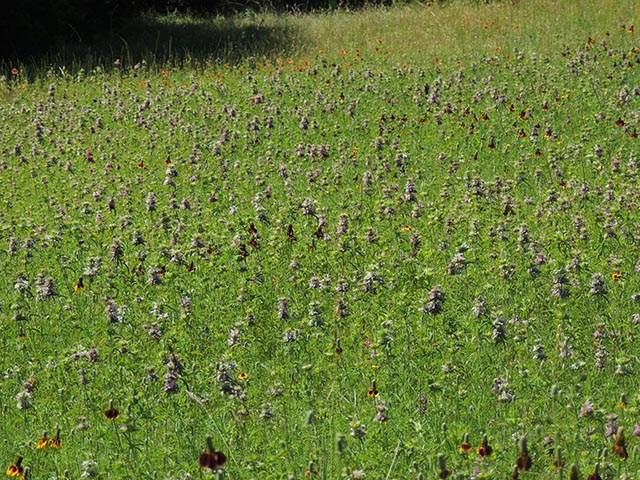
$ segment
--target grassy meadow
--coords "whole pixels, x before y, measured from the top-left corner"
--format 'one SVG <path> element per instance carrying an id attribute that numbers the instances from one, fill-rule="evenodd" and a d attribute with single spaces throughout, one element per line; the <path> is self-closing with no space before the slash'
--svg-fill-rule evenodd
<path id="1" fill-rule="evenodd" d="M 248 14 L 230 18 L 148 17 L 118 33 L 110 44 L 66 48 L 19 65 L 5 65 L 0 84 L 0 266 L 0 373 L 0 464 L 8 477 L 40 479 L 304 479 L 631 479 L 640 476 L 640 213 L 640 147 L 640 7 L 633 2 L 584 0 L 585 1 L 455 2 L 309 14 Z"/>

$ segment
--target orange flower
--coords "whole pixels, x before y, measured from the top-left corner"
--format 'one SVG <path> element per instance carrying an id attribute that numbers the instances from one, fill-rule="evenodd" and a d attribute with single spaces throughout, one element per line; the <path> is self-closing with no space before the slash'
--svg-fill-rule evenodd
<path id="1" fill-rule="evenodd" d="M 24 470 L 22 466 L 21 465 L 23 457 L 19 455 L 16 458 L 15 462 L 9 466 L 6 470 L 6 474 L 7 476 L 16 477 L 22 477 Z"/>
<path id="2" fill-rule="evenodd" d="M 481 445 L 477 447 L 477 452 L 480 457 L 488 457 L 492 455 L 493 451 L 493 450 L 492 446 L 488 444 L 488 442 L 486 434 L 482 436 Z"/>
<path id="3" fill-rule="evenodd" d="M 519 455 L 517 459 L 516 465 L 517 469 L 524 471 L 530 470 L 532 465 L 532 461 L 528 451 L 527 445 L 527 441 L 526 437 L 521 437 L 519 444 Z"/>
<path id="4" fill-rule="evenodd" d="M 368 397 L 378 397 L 379 395 L 379 393 L 377 389 L 377 385 L 375 380 L 373 380 L 371 386 L 371 387 L 368 391 Z"/>
<path id="5" fill-rule="evenodd" d="M 614 445 L 612 447 L 612 451 L 618 455 L 621 460 L 626 460 L 628 457 L 626 446 L 626 441 L 623 428 L 619 427 L 616 433 Z"/>
<path id="6" fill-rule="evenodd" d="M 215 462 L 212 459 L 212 453 L 207 450 L 205 450 L 199 457 L 199 466 L 202 468 L 212 468 L 212 469 L 216 468 Z"/>
<path id="7" fill-rule="evenodd" d="M 105 413 L 105 417 L 109 420 L 113 420 L 116 419 L 120 416 L 120 412 L 116 409 L 113 406 L 113 401 L 109 401 L 109 408 L 105 410 L 104 415 Z"/>
<path id="8" fill-rule="evenodd" d="M 223 452 L 219 451 L 215 451 L 213 447 L 211 438 L 207 436 L 206 440 L 207 448 L 200 454 L 198 462 L 201 468 L 208 468 L 215 471 L 218 467 L 223 466 L 226 462 L 226 456 Z"/>
<path id="9" fill-rule="evenodd" d="M 579 474 L 577 466 L 575 464 L 571 464 L 569 468 L 569 480 L 579 480 Z"/>
<path id="10" fill-rule="evenodd" d="M 437 472 L 439 480 L 440 479 L 445 479 L 449 476 L 451 472 L 446 468 L 446 464 L 444 455 L 440 454 L 438 456 L 438 467 Z"/>
<path id="11" fill-rule="evenodd" d="M 44 431 L 41 438 L 39 439 L 37 443 L 36 448 L 42 450 L 47 448 L 49 444 L 49 440 L 47 437 L 47 433 L 48 432 Z"/>
<path id="12" fill-rule="evenodd" d="M 15 76 L 19 74 L 20 73 L 18 69 L 19 68 L 13 67 L 11 70 L 11 74 Z"/>
<path id="13" fill-rule="evenodd" d="M 105 417 L 110 420 L 115 419 L 117 419 L 120 415 L 119 411 L 113 408 L 108 408 L 110 409 L 105 410 Z"/>
<path id="14" fill-rule="evenodd" d="M 594 470 L 587 478 L 587 480 L 602 480 L 602 478 L 599 474 L 599 463 L 596 463 L 594 469 Z"/>
<path id="15" fill-rule="evenodd" d="M 61 427 L 57 426 L 55 435 L 50 438 L 49 441 L 49 446 L 53 448 L 60 448 L 61 446 L 60 432 L 60 428 Z"/>
<path id="16" fill-rule="evenodd" d="M 612 451 L 618 455 L 621 460 L 625 460 L 628 458 L 628 454 L 625 446 L 624 445 L 620 445 L 614 444 L 612 447 Z"/>
<path id="17" fill-rule="evenodd" d="M 485 446 L 480 446 L 477 448 L 477 452 L 480 457 L 488 457 L 492 455 L 493 451 L 492 447 L 489 445 Z"/>
<path id="18" fill-rule="evenodd" d="M 517 460 L 517 468 L 520 470 L 526 471 L 531 469 L 532 463 L 531 459 L 528 455 L 526 456 L 519 456 Z"/>
<path id="19" fill-rule="evenodd" d="M 465 454 L 471 451 L 472 447 L 470 443 L 466 442 L 462 442 L 459 449 L 461 453 L 465 453 Z"/>
<path id="20" fill-rule="evenodd" d="M 23 472 L 23 468 L 15 464 L 12 464 L 7 468 L 6 473 L 9 476 L 15 476 L 17 477 L 22 476 Z"/>
<path id="21" fill-rule="evenodd" d="M 471 443 L 470 445 L 468 433 L 464 433 L 459 449 L 460 453 L 464 453 L 465 454 L 470 452 L 472 448 Z"/>

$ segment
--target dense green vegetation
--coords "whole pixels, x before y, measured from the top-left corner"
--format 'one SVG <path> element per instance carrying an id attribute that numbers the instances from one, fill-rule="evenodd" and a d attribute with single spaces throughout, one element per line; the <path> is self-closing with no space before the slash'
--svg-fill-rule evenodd
<path id="1" fill-rule="evenodd" d="M 640 326 L 640 245 L 638 129 L 640 50 L 632 8 L 608 13 L 612 19 L 554 51 L 551 34 L 540 44 L 507 36 L 503 47 L 494 45 L 494 32 L 470 50 L 404 52 L 397 30 L 354 32 L 359 15 L 343 14 L 345 33 L 325 40 L 328 46 L 299 39 L 292 56 L 263 53 L 227 65 L 214 58 L 164 62 L 133 56 L 100 66 L 20 64 L 0 84 L 1 211 L 0 343 L 6 355 L 0 360 L 1 460 L 8 475 L 36 478 L 398 478 L 633 478 L 640 469 L 638 453 L 640 426 L 636 335 Z M 367 11 L 370 29 L 419 13 L 457 17 L 455 6 Z M 476 6 L 468 25 L 491 13 L 502 22 L 517 6 Z M 331 15 L 308 18 L 309 37 L 334 24 Z M 552 21 L 540 15 L 540 29 Z M 522 30 L 533 29 L 522 16 Z"/>

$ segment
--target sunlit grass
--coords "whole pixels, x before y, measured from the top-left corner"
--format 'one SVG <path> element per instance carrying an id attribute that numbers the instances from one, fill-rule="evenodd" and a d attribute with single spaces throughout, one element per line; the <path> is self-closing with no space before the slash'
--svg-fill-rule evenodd
<path id="1" fill-rule="evenodd" d="M 383 39 L 383 47 L 398 60 L 406 58 L 416 61 L 431 61 L 433 57 L 452 58 L 511 51 L 515 48 L 545 56 L 556 53 L 577 39 L 602 38 L 608 31 L 614 44 L 624 38 L 620 25 L 634 26 L 640 17 L 640 7 L 634 2 L 602 1 L 585 0 L 573 2 L 553 1 L 493 2 L 489 3 L 458 1 L 421 5 L 410 5 L 390 9 L 370 8 L 361 12 L 347 13 L 342 12 L 312 15 L 303 15 L 287 18 L 303 36 L 299 47 L 303 55 L 311 47 L 335 54 L 338 49 L 365 49 L 371 39 Z"/>
<path id="2" fill-rule="evenodd" d="M 518 464 L 520 478 L 604 478 L 632 478 L 640 468 L 637 337 L 640 333 L 640 254 L 638 160 L 640 52 L 631 3 L 615 11 L 605 2 L 580 3 L 566 26 L 557 5 L 456 3 L 309 15 L 244 15 L 227 24 L 226 50 L 207 49 L 206 39 L 224 26 L 190 18 L 155 18 L 160 37 L 150 29 L 147 54 L 123 36 L 126 49 L 67 65 L 19 66 L 1 82 L 0 125 L 0 261 L 0 348 L 9 354 L 0 357 L 0 464 L 10 476 L 28 468 L 33 478 L 154 478 L 321 479 L 511 478 Z M 268 43 L 252 50 L 242 36 L 267 39 L 275 31 L 286 32 L 291 44 Z M 191 42 L 164 42 L 184 26 Z"/>

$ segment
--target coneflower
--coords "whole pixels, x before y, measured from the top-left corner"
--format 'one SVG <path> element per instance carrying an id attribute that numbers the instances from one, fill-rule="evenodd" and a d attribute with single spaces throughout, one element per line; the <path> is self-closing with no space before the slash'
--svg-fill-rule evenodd
<path id="1" fill-rule="evenodd" d="M 345 452 L 344 451 L 346 447 L 345 435 L 341 433 L 337 433 L 336 436 L 336 449 L 340 455 L 341 454 Z"/>
<path id="2" fill-rule="evenodd" d="M 105 413 L 105 417 L 109 420 L 113 420 L 116 419 L 120 416 L 120 412 L 116 409 L 113 406 L 113 400 L 109 400 L 109 408 L 105 410 L 104 415 Z"/>
<path id="3" fill-rule="evenodd" d="M 6 475 L 13 477 L 23 477 L 24 469 L 21 465 L 23 457 L 19 455 L 17 455 L 14 463 L 9 466 L 6 470 Z"/>
<path id="4" fill-rule="evenodd" d="M 74 286 L 74 291 L 79 291 L 85 288 L 82 275 L 78 279 L 78 280 Z"/>
<path id="5" fill-rule="evenodd" d="M 587 480 L 602 480 L 602 478 L 599 474 L 599 463 L 596 463 L 594 467 L 594 471 L 587 477 Z"/>
<path id="6" fill-rule="evenodd" d="M 37 443 L 36 448 L 42 450 L 42 449 L 46 449 L 49 445 L 49 441 L 47 435 L 47 431 L 43 431 L 41 438 L 39 439 Z"/>
<path id="7" fill-rule="evenodd" d="M 556 447 L 555 450 L 554 458 L 552 462 L 552 467 L 560 469 L 564 467 L 565 463 L 563 459 L 562 458 L 561 451 L 561 447 Z"/>
<path id="8" fill-rule="evenodd" d="M 336 355 L 341 355 L 343 351 L 342 347 L 341 346 L 341 342 L 339 338 L 337 338 L 335 342 L 335 349 L 334 351 Z"/>
<path id="9" fill-rule="evenodd" d="M 465 454 L 470 452 L 472 448 L 472 447 L 469 441 L 469 437 L 468 433 L 465 432 L 462 439 L 459 449 L 460 452 Z"/>
<path id="10" fill-rule="evenodd" d="M 368 397 L 378 397 L 379 395 L 379 393 L 376 387 L 376 382 L 377 381 L 373 380 L 371 386 L 371 387 L 368 391 Z"/>
<path id="11" fill-rule="evenodd" d="M 493 452 L 493 450 L 492 446 L 488 444 L 487 434 L 483 434 L 480 445 L 478 446 L 477 451 L 478 455 L 483 458 L 491 456 Z"/>
<path id="12" fill-rule="evenodd" d="M 214 471 L 226 463 L 226 457 L 224 453 L 220 451 L 216 451 L 213 447 L 211 436 L 206 438 L 206 447 L 205 451 L 200 454 L 199 459 L 199 466 L 202 468 L 208 468 Z"/>
<path id="13" fill-rule="evenodd" d="M 519 455 L 517 459 L 516 465 L 519 470 L 527 471 L 531 469 L 532 463 L 531 458 L 528 451 L 527 444 L 527 440 L 525 436 L 520 438 L 519 447 Z"/>
<path id="14" fill-rule="evenodd" d="M 569 480 L 579 480 L 579 474 L 577 466 L 575 464 L 571 464 L 569 468 Z"/>
<path id="15" fill-rule="evenodd" d="M 287 228 L 287 237 L 288 237 L 290 241 L 296 241 L 297 239 L 294 232 L 292 224 L 289 224 Z"/>
<path id="16" fill-rule="evenodd" d="M 621 460 L 626 460 L 628 457 L 626 446 L 626 440 L 624 434 L 624 430 L 621 426 L 617 428 L 614 445 L 612 447 L 612 451 L 618 455 Z"/>
<path id="17" fill-rule="evenodd" d="M 60 448 L 61 446 L 60 428 L 59 425 L 56 425 L 56 433 L 49 440 L 49 446 L 53 448 Z"/>
<path id="18" fill-rule="evenodd" d="M 445 458 L 443 454 L 438 454 L 438 471 L 437 469 L 438 478 L 442 479 L 446 479 L 450 474 L 451 472 L 447 470 L 446 465 Z"/>

